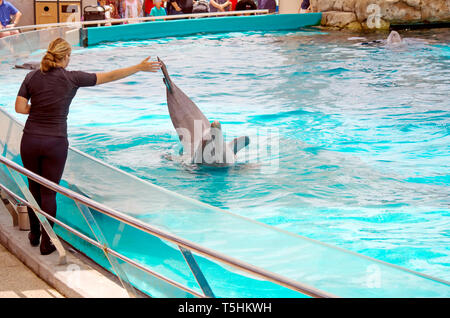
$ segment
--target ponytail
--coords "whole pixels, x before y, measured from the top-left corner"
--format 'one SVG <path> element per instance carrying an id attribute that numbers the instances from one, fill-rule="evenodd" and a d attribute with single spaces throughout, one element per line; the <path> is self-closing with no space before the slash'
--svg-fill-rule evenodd
<path id="1" fill-rule="evenodd" d="M 55 59 L 55 58 L 52 52 L 47 51 L 41 62 L 40 68 L 43 73 L 47 72 L 54 68 L 58 67 L 57 66 Z"/>
<path id="2" fill-rule="evenodd" d="M 47 72 L 55 68 L 60 66 L 59 64 L 65 57 L 71 53 L 71 47 L 68 42 L 61 38 L 57 38 L 49 44 L 47 51 L 43 58 L 41 62 L 40 68 L 43 73 Z"/>

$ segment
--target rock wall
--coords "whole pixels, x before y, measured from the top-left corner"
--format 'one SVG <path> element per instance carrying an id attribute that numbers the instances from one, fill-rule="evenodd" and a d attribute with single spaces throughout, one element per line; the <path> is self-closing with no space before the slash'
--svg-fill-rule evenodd
<path id="1" fill-rule="evenodd" d="M 450 0 L 310 0 L 311 6 L 313 12 L 322 12 L 322 26 L 339 29 L 349 29 L 357 31 L 366 30 L 389 29 L 390 24 L 406 24 L 423 23 L 450 22 Z"/>

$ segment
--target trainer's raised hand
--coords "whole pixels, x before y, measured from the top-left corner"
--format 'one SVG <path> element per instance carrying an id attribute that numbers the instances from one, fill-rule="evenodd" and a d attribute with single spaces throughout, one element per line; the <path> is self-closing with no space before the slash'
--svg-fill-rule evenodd
<path id="1" fill-rule="evenodd" d="M 157 72 L 161 67 L 161 63 L 158 61 L 149 61 L 151 57 L 149 56 L 140 63 L 139 66 L 140 71 L 151 72 Z"/>
<path id="2" fill-rule="evenodd" d="M 96 84 L 98 85 L 118 80 L 129 76 L 141 71 L 148 72 L 157 72 L 161 67 L 161 63 L 158 61 L 149 61 L 151 57 L 148 57 L 138 64 L 129 67 L 118 69 L 108 72 L 96 73 L 97 77 L 97 81 Z"/>

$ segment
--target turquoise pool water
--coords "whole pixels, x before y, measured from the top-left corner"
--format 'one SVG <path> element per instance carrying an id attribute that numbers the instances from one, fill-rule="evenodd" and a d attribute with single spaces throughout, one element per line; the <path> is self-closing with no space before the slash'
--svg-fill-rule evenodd
<path id="1" fill-rule="evenodd" d="M 164 59 L 175 82 L 194 100 L 210 120 L 220 119 L 228 139 L 247 133 L 253 141 L 247 152 L 239 155 L 240 164 L 230 169 L 208 169 L 182 164 L 176 157 L 179 147 L 165 104 L 165 92 L 161 74 L 138 74 L 122 81 L 80 91 L 73 103 L 69 120 L 71 145 L 110 164 L 176 192 L 264 223 L 443 279 L 449 280 L 450 249 L 449 132 L 450 33 L 446 29 L 404 33 L 406 37 L 424 39 L 428 42 L 415 41 L 404 47 L 392 49 L 379 45 L 361 45 L 362 42 L 380 38 L 385 35 L 370 35 L 366 40 L 353 38 L 351 34 L 335 33 L 321 34 L 317 32 L 239 33 L 207 35 L 134 42 L 114 43 L 76 51 L 72 56 L 71 68 L 95 72 L 132 64 L 149 55 Z M 10 64 L 1 64 L 1 73 L 11 75 L 0 80 L 0 104 L 12 112 L 16 92 L 26 72 L 9 70 Z M 269 151 L 255 147 L 269 141 L 273 148 Z"/>

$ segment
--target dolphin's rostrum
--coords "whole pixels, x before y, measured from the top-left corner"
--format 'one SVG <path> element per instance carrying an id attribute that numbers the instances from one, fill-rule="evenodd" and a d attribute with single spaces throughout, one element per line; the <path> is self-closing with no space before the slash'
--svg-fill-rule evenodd
<path id="1" fill-rule="evenodd" d="M 235 154 L 241 149 L 247 146 L 250 141 L 248 136 L 243 136 L 235 139 L 228 143 L 224 142 L 221 125 L 218 121 L 210 123 L 206 117 L 189 97 L 171 80 L 166 67 L 164 63 L 158 58 L 164 76 L 163 80 L 166 86 L 167 102 L 169 113 L 173 124 L 177 132 L 183 147 L 184 155 L 188 156 L 191 163 L 212 165 L 217 166 L 227 166 L 235 163 L 236 159 Z"/>

